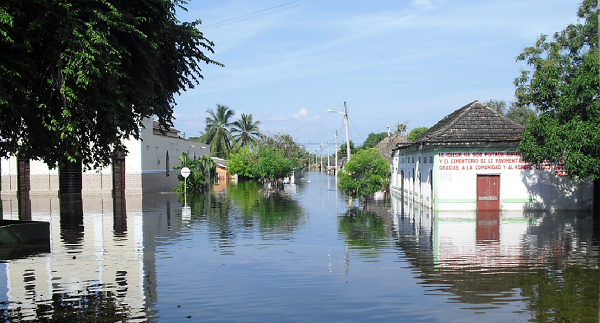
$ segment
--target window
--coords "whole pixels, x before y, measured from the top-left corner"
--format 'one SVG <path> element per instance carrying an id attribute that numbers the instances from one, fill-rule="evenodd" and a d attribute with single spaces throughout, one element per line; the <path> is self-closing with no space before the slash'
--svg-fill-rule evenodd
<path id="1" fill-rule="evenodd" d="M 412 158 L 412 163 L 416 162 L 415 161 L 414 155 Z"/>
<path id="2" fill-rule="evenodd" d="M 433 156 L 430 156 L 429 159 L 429 163 L 433 164 Z"/>

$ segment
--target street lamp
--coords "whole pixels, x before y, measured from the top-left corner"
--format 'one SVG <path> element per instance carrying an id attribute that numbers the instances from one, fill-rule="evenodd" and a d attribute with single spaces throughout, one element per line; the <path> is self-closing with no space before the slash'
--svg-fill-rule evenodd
<path id="1" fill-rule="evenodd" d="M 344 112 L 332 110 L 332 109 L 327 110 L 328 112 L 332 112 L 337 113 L 344 114 L 344 119 L 346 130 L 347 155 L 348 161 L 350 160 L 351 152 L 349 139 L 349 135 L 348 120 L 347 109 L 346 102 L 344 102 Z"/>
<path id="2" fill-rule="evenodd" d="M 335 166 L 335 170 L 334 175 L 337 175 L 338 167 L 338 148 L 337 133 L 337 129 L 335 132 Z M 329 133 L 327 134 L 331 135 L 333 134 Z"/>

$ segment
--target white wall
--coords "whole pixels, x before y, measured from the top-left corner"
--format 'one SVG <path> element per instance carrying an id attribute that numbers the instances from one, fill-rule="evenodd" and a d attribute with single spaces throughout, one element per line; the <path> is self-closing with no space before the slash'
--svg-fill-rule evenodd
<path id="1" fill-rule="evenodd" d="M 593 191 L 591 183 L 582 183 L 569 179 L 564 170 L 564 163 L 554 163 L 532 164 L 526 162 L 515 152 L 515 148 L 466 148 L 460 149 L 438 148 L 429 150 L 395 154 L 393 164 L 395 170 L 392 175 L 392 190 L 398 192 L 402 184 L 401 174 L 404 170 L 404 192 L 406 196 L 418 202 L 441 211 L 474 211 L 476 207 L 476 186 L 477 175 L 492 174 L 500 176 L 500 209 L 505 210 L 567 210 L 590 209 Z M 432 203 L 430 184 L 430 170 L 432 170 L 435 202 Z M 413 184 L 413 171 L 416 177 Z M 422 175 L 419 183 L 419 174 Z M 432 157 L 433 163 L 429 162 Z"/>

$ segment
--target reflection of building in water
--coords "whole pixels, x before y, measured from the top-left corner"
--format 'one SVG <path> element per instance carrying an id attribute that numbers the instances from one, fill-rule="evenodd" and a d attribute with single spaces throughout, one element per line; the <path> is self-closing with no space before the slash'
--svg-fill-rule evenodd
<path id="1" fill-rule="evenodd" d="M 117 207 L 118 214 L 113 213 L 114 207 L 112 199 L 108 197 L 86 197 L 82 204 L 75 202 L 71 210 L 65 211 L 65 206 L 61 207 L 58 197 L 32 197 L 32 220 L 49 221 L 51 228 L 51 253 L 20 259 L 11 260 L 6 265 L 8 311 L 17 310 L 25 318 L 35 317 L 41 313 L 45 316 L 59 316 L 64 314 L 51 311 L 57 311 L 56 295 L 69 295 L 68 299 L 74 300 L 101 295 L 110 295 L 115 304 L 129 313 L 130 317 L 144 317 L 147 306 L 144 273 L 148 252 L 154 252 L 144 248 L 143 220 L 141 211 L 142 196 L 128 196 L 126 213 L 121 210 L 122 202 Z M 4 220 L 18 217 L 15 205 L 17 200 L 2 200 Z M 63 298 L 62 304 L 69 302 Z"/>
<path id="2" fill-rule="evenodd" d="M 434 260 L 438 269 L 450 268 L 455 269 L 470 268 L 484 271 L 488 269 L 535 265 L 549 262 L 557 257 L 567 261 L 578 259 L 592 251 L 591 245 L 594 238 L 594 225 L 591 216 L 569 212 L 548 214 L 544 213 L 530 213 L 501 211 L 489 212 L 436 212 L 432 217 L 428 208 L 420 204 L 393 198 L 391 203 L 392 213 L 396 215 L 395 224 L 398 236 L 404 242 L 412 240 L 419 243 L 421 248 L 430 245 Z"/>
<path id="3" fill-rule="evenodd" d="M 540 164 L 532 164 L 522 159 L 516 150 L 521 138 L 524 127 L 499 114 L 479 101 L 475 101 L 448 115 L 411 143 L 400 143 L 395 150 L 392 165 L 391 192 L 440 211 L 511 210 L 574 210 L 591 208 L 592 191 L 590 182 L 582 183 L 569 179 L 562 160 L 551 161 Z"/>

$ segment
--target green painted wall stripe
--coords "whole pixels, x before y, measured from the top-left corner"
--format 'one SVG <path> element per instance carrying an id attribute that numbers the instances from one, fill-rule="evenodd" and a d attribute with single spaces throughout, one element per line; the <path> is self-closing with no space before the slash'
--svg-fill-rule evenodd
<path id="1" fill-rule="evenodd" d="M 536 203 L 537 201 L 537 199 L 532 199 L 526 198 L 528 199 L 501 199 L 501 202 L 506 203 Z"/>

